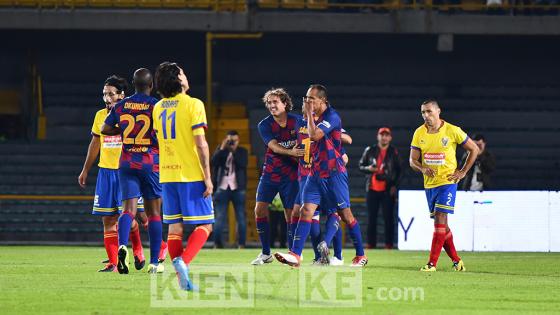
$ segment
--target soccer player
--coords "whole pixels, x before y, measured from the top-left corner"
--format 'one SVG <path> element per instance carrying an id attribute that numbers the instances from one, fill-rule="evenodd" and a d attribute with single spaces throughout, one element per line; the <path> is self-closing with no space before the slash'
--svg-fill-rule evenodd
<path id="1" fill-rule="evenodd" d="M 292 266 L 299 266 L 304 243 L 309 233 L 313 214 L 320 204 L 328 204 L 325 208 L 336 207 L 337 211 L 341 218 L 347 225 L 356 250 L 356 255 L 352 261 L 351 266 L 362 267 L 366 265 L 368 260 L 364 252 L 359 224 L 354 217 L 350 208 L 350 202 L 348 186 L 348 177 L 342 156 L 341 127 L 341 121 L 339 115 L 328 103 L 326 88 L 318 83 L 310 86 L 304 99 L 304 110 L 309 137 L 314 142 L 311 146 L 312 158 L 312 168 L 303 190 L 303 206 L 300 212 L 300 218 L 294 236 L 293 246 L 289 253 L 275 253 L 275 258 L 282 263 Z M 328 248 L 322 248 L 321 255 L 328 256 Z M 314 119 L 315 114 L 319 119 Z"/>
<path id="2" fill-rule="evenodd" d="M 116 271 L 118 242 L 117 235 L 117 221 L 121 202 L 118 178 L 118 169 L 122 143 L 120 135 L 108 136 L 101 134 L 101 128 L 108 114 L 117 102 L 124 99 L 127 83 L 125 79 L 112 75 L 105 80 L 103 91 L 103 100 L 106 106 L 96 113 L 91 131 L 92 136 L 83 168 L 78 178 L 78 184 L 85 189 L 89 171 L 99 154 L 99 171 L 96 184 L 96 189 L 92 214 L 101 216 L 104 228 L 104 244 L 108 257 L 107 264 L 98 272 L 109 272 Z M 137 222 L 134 220 L 130 235 L 137 269 L 141 269 L 144 264 L 144 258 L 142 245 Z M 143 215 L 143 206 L 140 202 L 138 207 Z"/>
<path id="3" fill-rule="evenodd" d="M 270 232 L 268 207 L 278 192 L 285 209 L 285 218 L 287 226 L 288 247 L 292 242 L 293 236 L 290 232 L 290 222 L 292 209 L 298 192 L 298 166 L 297 157 L 303 156 L 305 150 L 295 147 L 297 137 L 296 128 L 297 122 L 301 120 L 301 116 L 291 113 L 293 106 L 292 101 L 288 93 L 283 88 L 274 88 L 267 91 L 263 97 L 263 102 L 271 114 L 258 123 L 259 134 L 267 148 L 265 154 L 263 168 L 257 189 L 255 213 L 257 229 L 262 248 L 261 253 L 250 263 L 255 266 L 273 262 L 273 258 L 270 251 Z"/>
<path id="4" fill-rule="evenodd" d="M 320 216 L 321 212 L 318 208 L 313 215 L 310 230 L 310 235 L 315 257 L 311 264 L 316 265 L 324 265 L 328 264 L 335 265 L 343 265 L 342 252 L 342 235 L 339 223 L 340 219 L 335 208 L 323 209 L 327 216 L 326 227 L 326 236 L 334 242 L 334 258 L 330 261 L 322 261 L 318 246 L 321 241 Z M 290 227 L 292 235 L 294 234 L 299 221 L 301 205 L 303 204 L 302 195 L 304 186 L 311 172 L 312 164 L 311 149 L 310 151 L 312 141 L 309 137 L 307 126 L 307 122 L 304 117 L 296 126 L 297 136 L 297 146 L 304 149 L 304 155 L 298 159 L 298 176 L 299 190 L 293 208 Z M 353 140 L 342 128 L 341 141 L 345 144 L 350 144 Z M 342 157 L 345 165 L 347 164 L 348 158 L 344 151 Z M 289 244 L 290 251 L 293 244 Z M 314 119 L 319 119 L 315 115 Z"/>
<path id="5" fill-rule="evenodd" d="M 137 200 L 143 196 L 145 210 L 148 216 L 148 229 L 150 244 L 150 262 L 147 273 L 163 272 L 163 264 L 160 264 L 158 258 L 162 240 L 162 226 L 160 213 L 161 199 L 161 186 L 159 182 L 159 147 L 152 126 L 152 110 L 158 100 L 150 96 L 153 85 L 152 75 L 148 69 L 140 68 L 134 72 L 133 79 L 135 94 L 124 99 L 117 103 L 107 117 L 101 131 L 104 135 L 114 135 L 121 134 L 123 143 L 119 169 L 119 178 L 123 207 L 123 211 L 118 221 L 118 237 L 119 245 L 117 270 L 122 274 L 128 274 L 129 270 L 128 266 L 129 262 L 127 247 L 130 229 L 137 211 Z"/>
<path id="6" fill-rule="evenodd" d="M 205 134 L 207 123 L 204 105 L 201 101 L 188 95 L 189 85 L 187 78 L 180 66 L 175 63 L 165 62 L 158 66 L 155 76 L 158 93 L 164 98 L 156 104 L 154 111 L 154 125 L 161 148 L 161 175 L 160 180 L 163 187 L 163 213 L 164 223 L 169 224 L 168 241 L 169 253 L 176 271 L 181 289 L 189 291 L 195 288 L 189 277 L 189 265 L 208 239 L 214 220 L 214 214 L 211 195 L 213 190 L 210 171 L 210 156 Z M 184 224 L 195 225 L 195 229 L 188 238 L 186 246 L 183 250 L 182 242 L 184 230 Z"/>
<path id="7" fill-rule="evenodd" d="M 457 187 L 457 182 L 462 179 L 472 166 L 477 158 L 478 150 L 477 146 L 460 128 L 440 119 L 441 110 L 436 100 L 431 99 L 421 103 L 421 114 L 425 124 L 416 129 L 412 138 L 409 162 L 412 169 L 423 174 L 425 191 L 431 216 L 434 220 L 434 230 L 429 260 L 427 264 L 420 271 L 435 272 L 439 256 L 443 247 L 453 263 L 453 269 L 457 271 L 465 271 L 464 263 L 457 254 L 453 241 L 453 236 L 448 224 L 448 214 L 453 214 Z M 456 147 L 459 143 L 468 153 L 468 158 L 461 169 L 457 169 Z"/>

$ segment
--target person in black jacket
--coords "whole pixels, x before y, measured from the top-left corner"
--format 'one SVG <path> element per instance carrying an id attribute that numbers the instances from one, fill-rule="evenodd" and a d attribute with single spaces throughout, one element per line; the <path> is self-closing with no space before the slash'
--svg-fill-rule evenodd
<path id="1" fill-rule="evenodd" d="M 486 149 L 486 138 L 481 134 L 476 134 L 471 137 L 478 147 L 479 151 L 476 161 L 460 184 L 461 189 L 467 191 L 481 191 L 491 189 L 491 180 L 490 175 L 495 169 L 496 164 L 494 155 Z M 462 158 L 461 165 L 464 165 L 468 155 L 466 152 Z"/>
<path id="2" fill-rule="evenodd" d="M 397 149 L 390 144 L 392 139 L 391 131 L 388 127 L 383 127 L 378 130 L 377 136 L 378 144 L 366 147 L 359 162 L 359 167 L 362 172 L 366 174 L 365 187 L 369 219 L 368 224 L 368 248 L 375 248 L 377 241 L 377 216 L 379 207 L 383 207 L 383 211 L 385 226 L 385 249 L 392 249 L 394 240 L 395 224 L 394 206 L 397 193 L 397 188 L 401 173 L 401 164 Z"/>
<path id="3" fill-rule="evenodd" d="M 214 238 L 215 246 L 219 248 L 223 248 L 222 237 L 222 232 L 226 221 L 228 204 L 231 200 L 233 204 L 237 221 L 238 244 L 241 249 L 245 246 L 246 236 L 246 216 L 245 211 L 246 197 L 247 175 L 248 153 L 246 149 L 239 146 L 239 135 L 237 131 L 233 130 L 228 132 L 221 144 L 214 153 L 211 160 L 212 172 L 212 179 L 215 189 L 214 197 L 215 213 Z"/>

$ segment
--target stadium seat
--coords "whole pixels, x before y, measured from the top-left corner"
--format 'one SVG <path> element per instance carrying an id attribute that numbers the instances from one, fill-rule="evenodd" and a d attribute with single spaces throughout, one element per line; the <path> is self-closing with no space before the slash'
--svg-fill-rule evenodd
<path id="1" fill-rule="evenodd" d="M 308 9 L 319 10 L 324 10 L 328 9 L 328 0 L 307 0 L 306 5 L 306 6 Z"/>
<path id="2" fill-rule="evenodd" d="M 188 8 L 203 9 L 210 9 L 212 6 L 214 2 L 215 1 L 209 0 L 186 0 L 186 5 Z M 175 0 L 174 0 L 172 1 L 177 1 Z"/>
<path id="3" fill-rule="evenodd" d="M 114 5 L 114 1 L 110 0 L 89 0 L 89 5 L 93 7 L 113 7 Z"/>
<path id="4" fill-rule="evenodd" d="M 89 5 L 89 0 L 62 0 L 61 2 L 61 6 L 71 8 L 81 7 L 85 7 Z"/>
<path id="5" fill-rule="evenodd" d="M 138 0 L 138 3 L 139 7 L 146 8 L 158 8 L 162 7 L 162 1 L 160 0 Z"/>
<path id="6" fill-rule="evenodd" d="M 137 7 L 138 5 L 138 1 L 136 0 L 114 0 L 114 6 L 117 7 Z"/>
<path id="7" fill-rule="evenodd" d="M 14 0 L 14 4 L 15 6 L 32 7 L 37 7 L 39 3 L 39 1 L 37 0 Z"/>
<path id="8" fill-rule="evenodd" d="M 280 4 L 278 0 L 257 0 L 257 3 L 259 8 L 270 9 L 275 9 L 279 8 L 279 4 Z"/>
<path id="9" fill-rule="evenodd" d="M 0 114 L 5 115 L 17 115 L 21 113 L 20 98 L 19 92 L 15 90 L 0 90 Z"/>
<path id="10" fill-rule="evenodd" d="M 284 0 L 280 1 L 282 2 L 281 6 L 284 8 L 289 9 L 304 9 L 305 7 L 305 0 Z"/>

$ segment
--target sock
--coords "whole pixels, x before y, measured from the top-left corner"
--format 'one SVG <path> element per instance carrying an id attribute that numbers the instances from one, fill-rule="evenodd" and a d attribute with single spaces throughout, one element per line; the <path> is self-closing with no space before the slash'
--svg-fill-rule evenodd
<path id="1" fill-rule="evenodd" d="M 268 217 L 264 217 L 262 218 L 256 218 L 257 232 L 258 233 L 262 248 L 262 253 L 265 255 L 270 255 L 270 226 L 269 222 Z"/>
<path id="2" fill-rule="evenodd" d="M 168 239 L 167 243 L 168 247 L 168 250 L 171 260 L 182 255 L 183 251 L 182 239 L 182 235 L 180 234 L 168 234 Z"/>
<path id="3" fill-rule="evenodd" d="M 110 264 L 116 265 L 117 263 L 118 240 L 118 235 L 116 231 L 112 231 L 110 232 L 104 232 L 104 244 Z"/>
<path id="4" fill-rule="evenodd" d="M 352 223 L 348 225 L 348 231 L 353 242 L 354 248 L 355 246 L 356 256 L 365 256 L 362 240 L 361 232 L 360 227 L 357 220 L 355 218 Z"/>
<path id="5" fill-rule="evenodd" d="M 160 251 L 158 255 L 159 258 L 161 259 L 165 259 L 165 255 L 163 255 L 168 246 L 166 242 L 162 239 L 160 247 Z"/>
<path id="6" fill-rule="evenodd" d="M 291 231 L 291 223 L 290 221 L 286 221 L 286 240 L 287 244 L 286 245 L 289 251 L 290 247 L 291 249 L 291 245 L 293 242 L 293 234 Z"/>
<path id="7" fill-rule="evenodd" d="M 148 228 L 150 247 L 150 264 L 158 265 L 159 254 L 161 246 L 162 240 L 162 224 L 160 215 L 155 215 L 148 218 Z"/>
<path id="8" fill-rule="evenodd" d="M 192 232 L 187 241 L 186 247 L 182 255 L 183 261 L 184 259 L 185 264 L 189 265 L 192 260 L 197 254 L 203 246 L 207 240 L 210 233 L 205 227 L 199 226 Z"/>
<path id="9" fill-rule="evenodd" d="M 445 236 L 445 240 L 443 246 L 446 252 L 450 259 L 454 262 L 458 262 L 460 259 L 456 251 L 453 240 L 453 235 L 450 229 Z"/>
<path id="10" fill-rule="evenodd" d="M 342 260 L 342 229 L 338 228 L 335 234 L 333 240 L 332 238 L 333 245 L 332 245 L 334 253 L 334 257 L 335 257 L 340 260 Z"/>
<path id="11" fill-rule="evenodd" d="M 429 263 L 434 264 L 432 265 L 436 267 L 438 259 L 440 255 L 442 247 L 445 241 L 446 231 L 446 225 L 444 224 L 435 224 L 435 230 L 433 234 L 433 238 L 432 243 L 430 254 Z"/>
<path id="12" fill-rule="evenodd" d="M 310 235 L 313 249 L 315 256 L 315 260 L 317 260 L 320 258 L 320 254 L 317 248 L 317 247 L 320 242 L 320 222 L 317 220 L 313 219 L 311 223 L 310 231 Z"/>
<path id="13" fill-rule="evenodd" d="M 121 245 L 127 246 L 133 219 L 134 219 L 133 215 L 130 212 L 126 211 L 121 214 L 121 215 L 118 220 L 118 230 L 119 246 L 123 246 Z"/>
<path id="14" fill-rule="evenodd" d="M 331 243 L 338 230 L 340 230 L 339 219 L 338 215 L 333 213 L 328 216 L 326 224 L 326 230 L 324 240 L 326 242 L 327 246 L 331 246 Z"/>
<path id="15" fill-rule="evenodd" d="M 290 223 L 288 232 L 290 235 L 291 239 L 289 241 L 288 248 L 291 252 L 293 245 L 293 236 L 295 235 L 295 231 L 299 220 L 299 217 L 292 217 L 291 219 L 291 223 Z"/>
<path id="16" fill-rule="evenodd" d="M 304 220 L 300 218 L 294 234 L 294 241 L 293 246 L 291 251 L 295 254 L 299 256 L 301 256 L 305 242 L 310 232 L 311 226 L 311 220 Z"/>
<path id="17" fill-rule="evenodd" d="M 133 255 L 136 256 L 143 256 L 143 248 L 139 230 L 139 228 L 138 223 L 134 224 L 135 221 L 133 221 L 133 226 L 130 232 L 129 238 L 132 244 L 133 251 Z"/>

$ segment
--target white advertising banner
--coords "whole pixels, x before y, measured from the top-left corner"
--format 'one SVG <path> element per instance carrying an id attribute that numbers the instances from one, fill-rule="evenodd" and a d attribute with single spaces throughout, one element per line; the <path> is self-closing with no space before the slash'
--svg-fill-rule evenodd
<path id="1" fill-rule="evenodd" d="M 560 194 L 556 192 L 540 191 L 504 191 L 470 192 L 458 191 L 455 205 L 455 213 L 449 216 L 449 225 L 453 232 L 457 250 L 466 251 L 560 251 Z M 433 231 L 433 221 L 429 217 L 428 207 L 424 191 L 399 191 L 399 249 L 406 250 L 430 250 Z"/>

